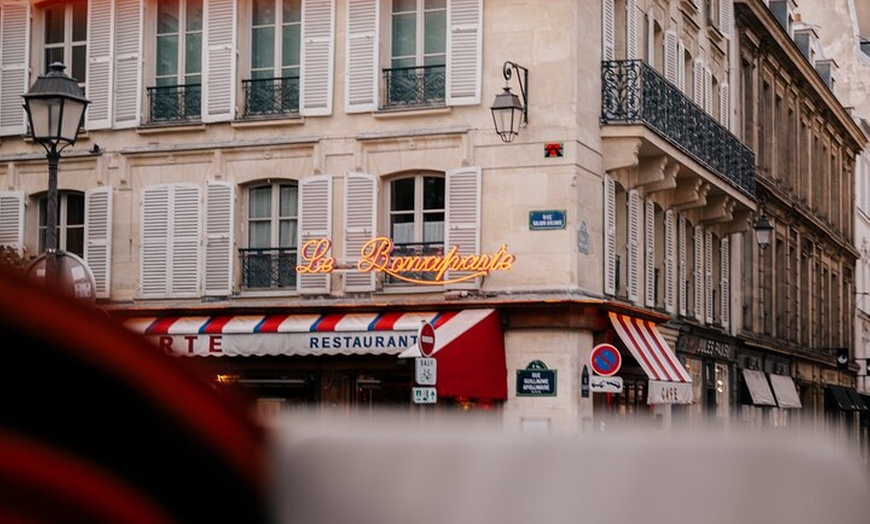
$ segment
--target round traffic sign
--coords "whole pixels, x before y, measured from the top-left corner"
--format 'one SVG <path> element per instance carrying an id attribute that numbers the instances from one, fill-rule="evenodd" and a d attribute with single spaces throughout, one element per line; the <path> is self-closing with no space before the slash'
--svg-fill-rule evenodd
<path id="1" fill-rule="evenodd" d="M 419 328 L 417 340 L 419 350 L 424 357 L 430 357 L 434 351 L 435 343 L 435 331 L 432 325 L 427 322 L 423 322 Z"/>
<path id="2" fill-rule="evenodd" d="M 621 363 L 621 354 L 615 346 L 606 343 L 602 343 L 593 348 L 590 357 L 590 366 L 595 373 L 601 376 L 612 376 L 620 369 Z"/>

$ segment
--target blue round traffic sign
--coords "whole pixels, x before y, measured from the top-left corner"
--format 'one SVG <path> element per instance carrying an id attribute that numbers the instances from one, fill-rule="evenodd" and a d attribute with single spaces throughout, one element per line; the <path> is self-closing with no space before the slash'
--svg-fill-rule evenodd
<path id="1" fill-rule="evenodd" d="M 612 376 L 620 369 L 621 363 L 621 354 L 615 346 L 607 343 L 603 343 L 593 347 L 590 357 L 590 366 L 595 373 L 601 376 Z"/>

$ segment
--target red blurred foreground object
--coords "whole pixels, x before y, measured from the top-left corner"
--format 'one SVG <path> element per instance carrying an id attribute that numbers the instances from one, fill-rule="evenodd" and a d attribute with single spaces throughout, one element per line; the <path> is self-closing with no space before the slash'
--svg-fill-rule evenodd
<path id="1" fill-rule="evenodd" d="M 190 361 L 167 356 L 138 335 L 112 322 L 104 311 L 46 289 L 23 275 L 0 268 L 0 330 L 4 359 L 0 401 L 0 521 L 38 523 L 269 522 L 265 479 L 265 433 L 239 402 L 214 388 Z"/>

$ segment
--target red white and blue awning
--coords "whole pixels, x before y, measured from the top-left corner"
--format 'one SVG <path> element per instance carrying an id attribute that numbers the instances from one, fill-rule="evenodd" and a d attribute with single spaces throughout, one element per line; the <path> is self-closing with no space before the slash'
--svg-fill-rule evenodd
<path id="1" fill-rule="evenodd" d="M 131 330 L 144 334 L 167 353 L 182 356 L 225 356 L 390 355 L 401 357 L 421 356 L 417 347 L 417 334 L 422 322 L 429 322 L 435 328 L 436 338 L 433 354 L 439 365 L 437 389 L 440 396 L 462 396 L 506 399 L 507 379 L 503 335 L 498 311 L 492 309 L 468 309 L 455 311 L 242 315 L 134 317 L 124 323 Z"/>

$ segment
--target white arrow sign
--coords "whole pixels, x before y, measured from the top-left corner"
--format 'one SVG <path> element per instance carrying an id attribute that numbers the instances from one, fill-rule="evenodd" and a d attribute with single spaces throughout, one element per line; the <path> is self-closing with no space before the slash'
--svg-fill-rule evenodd
<path id="1" fill-rule="evenodd" d="M 621 377 L 611 376 L 608 377 L 604 376 L 598 376 L 594 375 L 590 377 L 590 391 L 594 393 L 621 393 L 623 390 L 623 380 Z"/>

